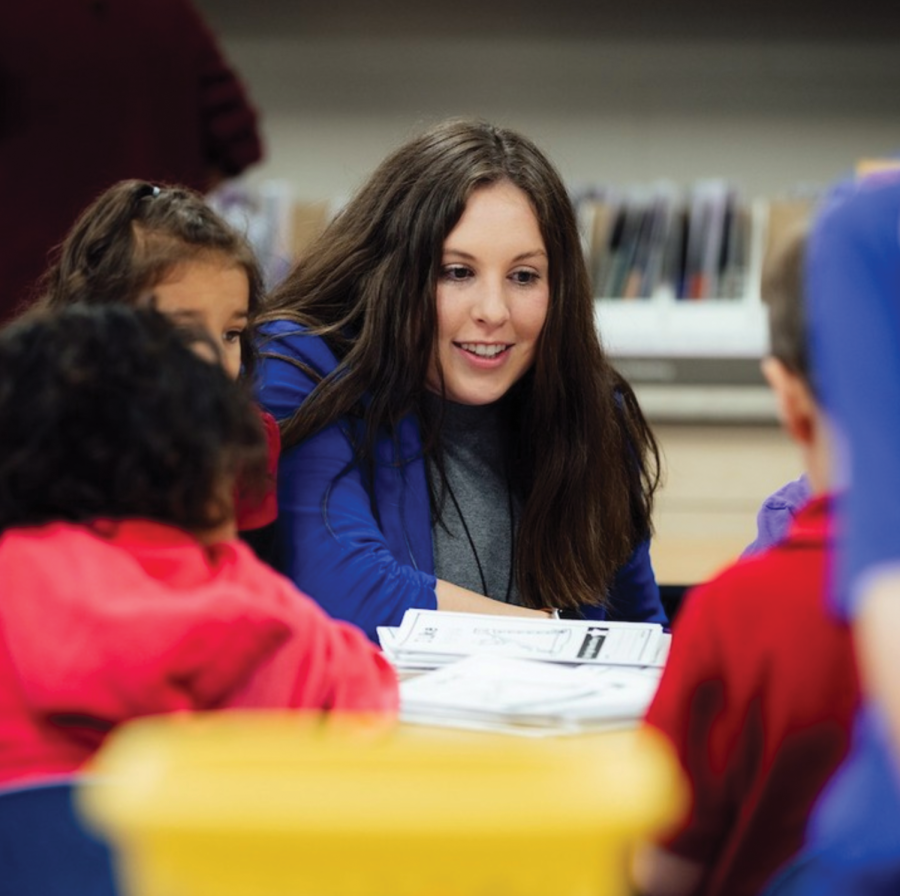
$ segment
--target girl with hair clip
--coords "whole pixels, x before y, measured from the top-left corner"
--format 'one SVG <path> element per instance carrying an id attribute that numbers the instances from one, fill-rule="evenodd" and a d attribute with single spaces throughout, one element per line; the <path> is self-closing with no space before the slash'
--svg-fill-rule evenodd
<path id="1" fill-rule="evenodd" d="M 649 556 L 652 500 L 659 476 L 657 446 L 631 389 L 609 364 L 595 332 L 592 296 L 572 204 L 558 173 L 534 144 L 519 134 L 478 121 L 450 120 L 406 143 L 383 162 L 270 298 L 261 320 L 260 402 L 279 420 L 285 449 L 279 468 L 278 565 L 334 616 L 358 623 L 374 640 L 377 626 L 398 625 L 408 608 L 547 615 L 551 606 L 578 617 L 665 621 Z"/>
<path id="2" fill-rule="evenodd" d="M 82 213 L 57 251 L 56 260 L 42 279 L 39 307 L 62 308 L 73 303 L 151 305 L 177 321 L 201 326 L 213 340 L 228 376 L 251 380 L 256 360 L 251 329 L 263 296 L 262 276 L 248 242 L 213 211 L 200 194 L 184 187 L 160 186 L 137 180 L 121 181 L 104 192 Z M 261 411 L 269 448 L 270 487 L 255 499 L 238 493 L 237 521 L 240 531 L 259 530 L 246 538 L 263 552 L 268 528 L 277 514 L 275 479 L 281 437 L 273 417 Z"/>
<path id="3" fill-rule="evenodd" d="M 234 479 L 241 475 L 249 488 L 266 479 L 266 450 L 258 413 L 249 398 L 211 358 L 216 349 L 204 330 L 180 328 L 152 309 L 74 305 L 56 312 L 32 311 L 0 332 L 0 594 L 0 784 L 77 771 L 116 724 L 147 714 L 242 707 L 394 712 L 397 706 L 397 680 L 385 659 L 355 627 L 334 621 L 234 536 Z"/>

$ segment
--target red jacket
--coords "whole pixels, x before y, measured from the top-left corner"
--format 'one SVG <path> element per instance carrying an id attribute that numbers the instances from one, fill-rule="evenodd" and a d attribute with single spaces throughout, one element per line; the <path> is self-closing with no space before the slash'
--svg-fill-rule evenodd
<path id="1" fill-rule="evenodd" d="M 288 581 L 255 558 L 250 549 L 237 540 L 206 547 L 180 530 L 145 520 L 81 526 L 62 524 L 8 530 L 0 539 L 0 766 L 0 783 L 71 772 L 89 758 L 112 727 L 133 717 L 165 712 L 233 707 L 286 707 L 395 712 L 399 701 L 395 673 L 380 653 L 354 626 L 332 620 Z"/>
<path id="2" fill-rule="evenodd" d="M 827 545 L 830 531 L 828 501 L 819 497 L 798 513 L 785 540 L 762 554 L 738 562 L 710 582 L 691 591 L 675 622 L 670 657 L 646 720 L 672 740 L 693 788 L 693 807 L 684 824 L 667 845 L 672 852 L 707 866 L 709 872 L 699 892 L 709 896 L 748 896 L 759 892 L 775 870 L 800 848 L 813 801 L 846 754 L 859 691 L 850 631 L 829 614 L 826 601 Z"/>

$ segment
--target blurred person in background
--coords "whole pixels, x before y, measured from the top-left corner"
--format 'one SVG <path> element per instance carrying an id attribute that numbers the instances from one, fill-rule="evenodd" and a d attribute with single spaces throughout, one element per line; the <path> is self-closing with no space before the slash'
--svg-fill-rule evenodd
<path id="1" fill-rule="evenodd" d="M 900 467 L 897 463 L 897 409 L 900 402 L 900 169 L 894 160 L 881 171 L 845 179 L 834 186 L 815 219 L 806 268 L 813 368 L 839 449 L 834 460 L 835 474 L 845 486 L 837 501 L 838 539 L 831 585 L 832 612 L 851 625 L 863 689 L 863 704 L 856 716 L 850 753 L 823 793 L 810 819 L 803 852 L 767 891 L 768 896 L 886 896 L 900 892 L 900 657 L 896 645 L 900 614 Z"/>
<path id="2" fill-rule="evenodd" d="M 0 324 L 33 299 L 35 282 L 48 265 L 48 252 L 62 239 L 80 212 L 113 182 L 128 178 L 179 184 L 204 192 L 262 159 L 263 152 L 256 113 L 239 78 L 226 61 L 210 29 L 187 0 L 34 0 L 28 3 L 0 3 L 0 233 Z"/>

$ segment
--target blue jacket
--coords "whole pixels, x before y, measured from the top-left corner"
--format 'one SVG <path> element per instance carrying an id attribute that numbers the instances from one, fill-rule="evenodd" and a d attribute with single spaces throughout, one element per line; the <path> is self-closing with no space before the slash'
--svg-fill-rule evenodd
<path id="1" fill-rule="evenodd" d="M 376 626 L 398 626 L 407 608 L 436 609 L 430 500 L 418 426 L 413 416 L 403 419 L 394 438 L 380 440 L 373 480 L 354 463 L 352 440 L 362 438 L 362 421 L 345 419 L 281 454 L 278 473 L 277 562 L 282 571 L 335 618 L 352 621 L 376 641 Z M 290 360 L 302 363 L 324 376 L 335 368 L 338 362 L 322 338 L 308 335 L 301 326 L 286 320 L 264 326 L 260 352 L 279 357 L 262 357 L 259 374 L 259 402 L 278 420 L 289 417 L 305 400 L 317 383 Z M 609 596 L 609 613 L 602 607 L 583 606 L 584 618 L 666 622 L 646 540 L 617 575 Z"/>

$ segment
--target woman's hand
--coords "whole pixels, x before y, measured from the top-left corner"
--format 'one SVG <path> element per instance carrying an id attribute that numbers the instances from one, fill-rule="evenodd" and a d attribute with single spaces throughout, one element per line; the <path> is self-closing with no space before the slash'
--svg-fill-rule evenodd
<path id="1" fill-rule="evenodd" d="M 536 617 L 545 619 L 554 618 L 554 611 L 549 609 L 533 609 L 493 599 L 453 584 L 444 580 L 438 579 L 436 584 L 437 606 L 439 610 L 500 615 Z"/>

